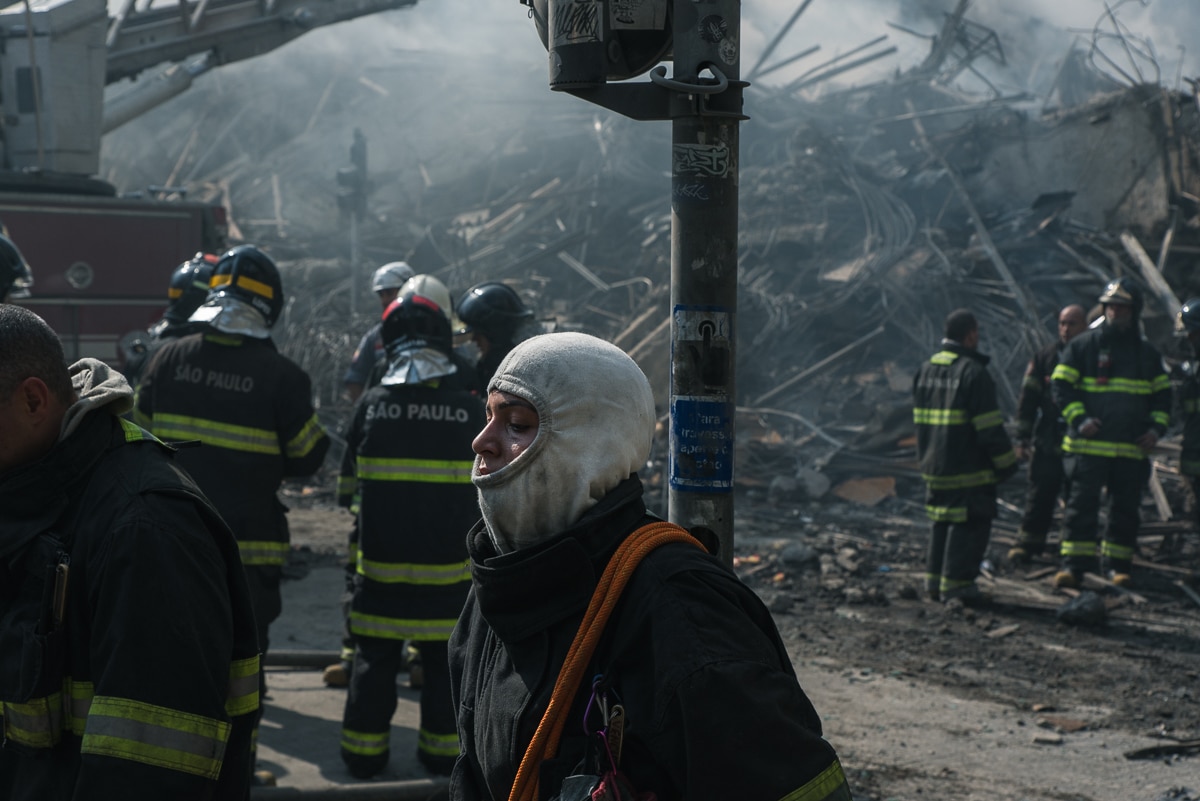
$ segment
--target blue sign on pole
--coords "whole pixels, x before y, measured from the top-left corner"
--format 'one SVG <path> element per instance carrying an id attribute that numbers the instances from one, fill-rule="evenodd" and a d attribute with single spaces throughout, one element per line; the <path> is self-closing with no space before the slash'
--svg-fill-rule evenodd
<path id="1" fill-rule="evenodd" d="M 734 437 L 730 405 L 727 401 L 685 396 L 673 399 L 671 413 L 671 443 L 670 486 L 673 490 L 706 492 L 731 490 L 733 485 Z"/>

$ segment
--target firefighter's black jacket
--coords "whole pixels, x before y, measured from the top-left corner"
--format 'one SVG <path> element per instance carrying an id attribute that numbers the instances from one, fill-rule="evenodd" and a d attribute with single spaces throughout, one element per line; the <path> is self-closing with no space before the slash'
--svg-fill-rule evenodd
<path id="1" fill-rule="evenodd" d="M 471 442 L 484 425 L 484 409 L 473 370 L 461 363 L 459 371 L 430 383 L 373 387 L 359 399 L 349 433 L 339 481 L 339 504 L 358 509 L 357 585 L 350 617 L 352 633 L 390 639 L 447 641 L 461 610 L 470 581 L 463 536 L 479 516 L 475 489 L 470 480 L 474 457 Z"/>
<path id="2" fill-rule="evenodd" d="M 1171 385 L 1159 352 L 1142 338 L 1135 326 L 1122 333 L 1105 322 L 1097 328 L 1079 335 L 1067 345 L 1053 374 L 1053 393 L 1069 428 L 1063 442 L 1063 452 L 1115 458 L 1145 459 L 1146 455 L 1134 441 L 1151 429 L 1161 437 L 1169 424 Z M 1101 428 L 1094 438 L 1086 439 L 1079 435 L 1079 428 L 1089 417 L 1101 420 Z"/>
<path id="3" fill-rule="evenodd" d="M 167 344 L 155 354 L 137 391 L 134 420 L 166 442 L 200 441 L 202 446 L 181 448 L 177 461 L 190 473 L 237 536 L 245 566 L 284 565 L 289 541 L 285 509 L 275 496 L 284 478 L 309 476 L 319 469 L 331 442 L 314 412 L 310 379 L 300 367 L 278 352 L 270 340 L 208 332 L 190 335 Z"/>
<path id="4" fill-rule="evenodd" d="M 188 476 L 174 464 L 168 449 L 142 429 L 102 409 L 88 413 L 80 427 L 39 462 L 0 476 L 0 686 L 5 722 L 5 743 L 0 752 L 0 797 L 10 801 L 161 801 L 165 799 L 244 799 L 249 793 L 251 733 L 258 702 L 258 653 L 253 615 L 234 537 Z M 55 582 L 66 591 L 61 624 L 55 623 Z"/>
<path id="5" fill-rule="evenodd" d="M 726 566 L 689 544 L 667 544 L 648 555 L 633 574 L 609 620 L 586 677 L 603 674 L 602 686 L 624 706 L 627 721 L 620 767 L 638 791 L 653 791 L 659 801 L 777 801 L 783 798 L 849 801 L 850 794 L 834 750 L 821 737 L 821 721 L 797 681 L 767 608 Z M 622 540 L 650 519 L 642 503 L 642 485 L 635 475 L 612 490 L 572 528 L 537 546 L 497 557 L 482 523 L 469 534 L 473 588 L 450 645 L 451 677 L 462 751 L 451 777 L 450 796 L 463 801 L 506 800 L 521 758 L 548 703 L 557 675 L 603 569 Z M 570 710 L 557 758 L 541 765 L 540 798 L 551 798 L 585 754 L 582 714 L 589 697 L 585 686 Z"/>
<path id="6" fill-rule="evenodd" d="M 1028 364 L 1024 376 L 1017 411 L 1017 436 L 1023 440 L 1034 440 L 1040 448 L 1060 448 L 1063 432 L 1063 424 L 1059 410 L 1054 401 L 1051 383 L 1053 373 L 1065 345 L 1059 340 L 1038 351 Z"/>
<path id="7" fill-rule="evenodd" d="M 994 383 L 986 368 L 988 357 L 952 341 L 944 340 L 940 351 L 923 364 L 914 380 L 914 421 L 917 432 L 917 449 L 922 475 L 931 491 L 959 491 L 991 487 L 1016 473 L 1016 458 L 1003 425 L 1003 418 L 997 404 Z M 939 519 L 931 508 L 926 510 L 932 518 Z"/>

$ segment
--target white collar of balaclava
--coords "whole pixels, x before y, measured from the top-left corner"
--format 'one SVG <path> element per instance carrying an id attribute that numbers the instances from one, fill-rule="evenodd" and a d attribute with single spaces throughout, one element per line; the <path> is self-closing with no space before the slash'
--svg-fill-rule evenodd
<path id="1" fill-rule="evenodd" d="M 532 444 L 512 462 L 489 475 L 478 475 L 479 456 L 473 474 L 481 510 L 491 539 L 498 552 L 506 553 L 540 543 L 571 525 L 618 484 L 636 472 L 648 460 L 656 419 L 653 396 L 648 380 L 634 361 L 616 346 L 586 334 L 567 332 L 536 336 L 517 345 L 500 364 L 487 389 L 510 393 L 531 403 L 539 415 L 539 430 Z"/>

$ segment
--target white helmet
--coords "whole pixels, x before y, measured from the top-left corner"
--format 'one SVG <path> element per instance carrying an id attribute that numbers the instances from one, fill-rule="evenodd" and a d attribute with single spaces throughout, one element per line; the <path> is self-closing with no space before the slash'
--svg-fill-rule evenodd
<path id="1" fill-rule="evenodd" d="M 413 268 L 404 261 L 397 261 L 383 265 L 376 270 L 372 278 L 371 292 L 377 292 L 389 289 L 398 289 L 416 274 Z"/>
<path id="2" fill-rule="evenodd" d="M 450 293 L 444 284 L 434 276 L 426 274 L 421 274 L 413 277 L 406 281 L 400 289 L 398 296 L 399 300 L 416 295 L 422 296 L 436 303 L 451 324 L 451 331 L 458 331 L 464 326 L 454 310 Z"/>

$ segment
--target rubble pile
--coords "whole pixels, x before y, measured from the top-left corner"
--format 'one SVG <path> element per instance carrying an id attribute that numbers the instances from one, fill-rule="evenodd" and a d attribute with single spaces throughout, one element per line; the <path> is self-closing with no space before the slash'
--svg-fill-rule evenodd
<path id="1" fill-rule="evenodd" d="M 738 483 L 770 505 L 822 500 L 869 508 L 921 495 L 911 442 L 911 375 L 938 343 L 945 314 L 966 305 L 979 317 L 1004 411 L 1014 412 L 1022 373 L 1032 350 L 1051 340 L 1055 314 L 1065 303 L 1091 304 L 1107 281 L 1133 275 L 1147 290 L 1146 333 L 1169 357 L 1181 355 L 1170 328 L 1180 300 L 1200 292 L 1200 109 L 1196 96 L 1099 72 L 1085 48 L 1064 53 L 1052 86 L 1040 94 L 965 91 L 956 79 L 1003 63 L 1002 36 L 969 21 L 963 0 L 938 32 L 923 63 L 876 83 L 836 88 L 825 81 L 875 56 L 843 61 L 783 86 L 750 86 L 741 138 L 738 350 Z M 427 59 L 375 68 L 293 61 L 288 81 L 257 81 L 251 68 L 235 71 L 135 124 L 154 130 L 169 172 L 165 183 L 133 134 L 112 142 L 108 177 L 119 185 L 183 184 L 193 198 L 220 200 L 230 209 L 232 235 L 268 248 L 284 265 L 290 301 L 278 340 L 311 373 L 322 404 L 341 415 L 340 379 L 354 346 L 378 310 L 363 285 L 370 268 L 399 257 L 440 278 L 456 294 L 481 279 L 509 281 L 549 327 L 591 332 L 624 347 L 646 369 L 665 409 L 669 367 L 670 195 L 669 125 L 632 122 L 563 96 L 530 119 L 519 102 L 496 103 L 475 75 Z M 338 209 L 334 174 L 361 119 L 370 149 L 368 213 L 357 227 L 358 295 L 352 304 L 349 223 Z M 1160 540 L 1178 530 L 1185 503 L 1166 442 L 1157 461 L 1159 522 L 1176 527 L 1148 534 Z M 831 576 L 855 560 L 836 547 L 821 572 Z M 513 76 L 544 95 L 544 75 Z M 283 108 L 309 110 L 298 116 L 263 112 Z M 866 601 L 878 597 L 869 585 L 856 590 Z"/>

